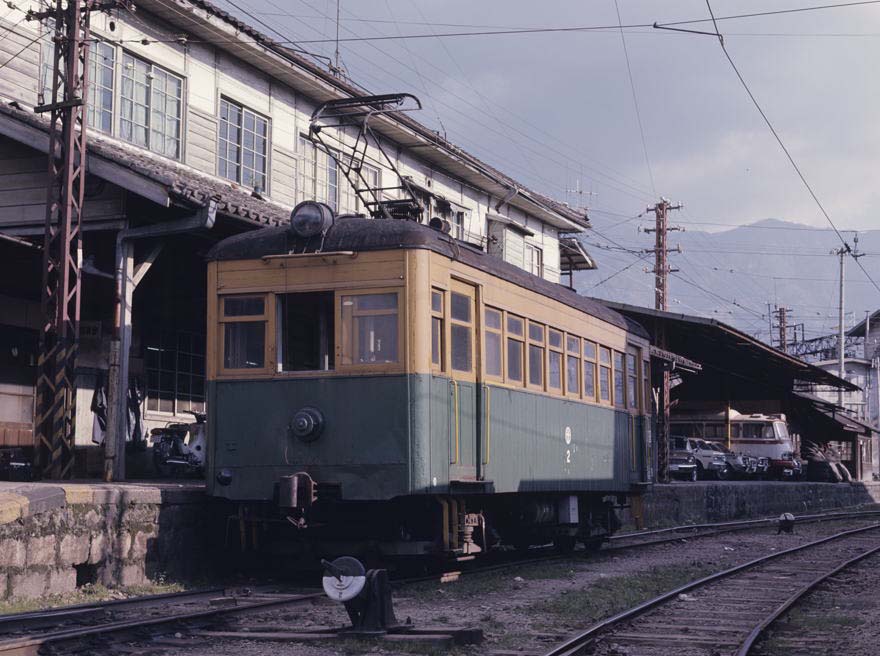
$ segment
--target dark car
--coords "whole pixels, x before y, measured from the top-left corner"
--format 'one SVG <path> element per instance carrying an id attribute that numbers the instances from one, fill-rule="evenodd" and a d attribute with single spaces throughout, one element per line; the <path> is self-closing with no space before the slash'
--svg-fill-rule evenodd
<path id="1" fill-rule="evenodd" d="M 695 455 L 688 442 L 687 438 L 679 437 L 673 437 L 670 444 L 669 463 L 669 472 L 671 476 L 685 480 L 696 481 L 698 477 L 698 470 Z"/>

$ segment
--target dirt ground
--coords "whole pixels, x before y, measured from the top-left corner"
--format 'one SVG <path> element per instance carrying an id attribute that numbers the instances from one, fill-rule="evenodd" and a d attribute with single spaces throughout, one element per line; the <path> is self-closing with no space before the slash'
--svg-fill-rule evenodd
<path id="1" fill-rule="evenodd" d="M 343 642 L 304 644 L 196 637 L 186 646 L 179 646 L 173 652 L 190 656 L 331 656 L 368 653 L 377 654 L 447 653 L 453 655 L 477 653 L 494 656 L 543 654 L 554 645 L 600 619 L 704 574 L 720 570 L 776 550 L 784 549 L 834 532 L 870 523 L 847 521 L 798 526 L 795 535 L 776 535 L 773 529 L 681 541 L 639 549 L 603 552 L 592 556 L 576 556 L 567 561 L 522 566 L 512 570 L 467 576 L 453 583 L 414 584 L 395 591 L 395 610 L 399 621 L 409 619 L 418 626 L 443 627 L 476 627 L 482 629 L 486 638 L 482 646 L 460 647 L 444 652 L 432 652 L 431 648 L 373 643 Z M 236 620 L 225 630 L 250 631 L 294 631 L 307 627 L 349 625 L 344 608 L 326 599 L 318 603 Z M 862 607 L 845 601 L 827 601 L 840 617 L 840 627 L 852 622 L 873 626 L 873 633 L 880 633 L 880 623 L 875 622 L 880 601 L 870 600 L 877 588 L 876 580 L 866 591 Z M 878 635 L 872 635 L 873 644 L 866 644 L 867 651 L 849 651 L 854 654 L 875 654 Z M 784 650 L 764 653 L 790 654 Z"/>

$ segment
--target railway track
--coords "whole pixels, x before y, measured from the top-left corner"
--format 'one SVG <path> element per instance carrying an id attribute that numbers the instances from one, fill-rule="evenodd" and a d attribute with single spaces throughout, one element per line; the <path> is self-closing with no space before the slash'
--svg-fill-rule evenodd
<path id="1" fill-rule="evenodd" d="M 0 651 L 3 656 L 36 656 L 42 648 L 50 645 L 58 647 L 89 640 L 109 638 L 116 634 L 148 631 L 154 634 L 172 633 L 179 627 L 193 628 L 220 621 L 228 617 L 269 611 L 322 598 L 325 593 L 288 593 L 261 591 L 243 593 L 235 591 L 226 593 L 221 589 L 174 593 L 61 608 L 37 612 L 0 616 Z"/>
<path id="2" fill-rule="evenodd" d="M 818 585 L 849 567 L 880 551 L 880 523 L 844 531 L 788 549 L 770 554 L 686 584 L 602 621 L 547 652 L 546 656 L 568 656 L 616 654 L 622 650 L 642 656 L 698 655 L 726 655 L 747 656 L 768 627 Z"/>

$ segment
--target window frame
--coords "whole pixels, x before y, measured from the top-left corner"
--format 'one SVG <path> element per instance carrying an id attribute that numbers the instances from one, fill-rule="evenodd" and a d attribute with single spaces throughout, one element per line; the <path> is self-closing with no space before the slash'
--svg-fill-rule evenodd
<path id="1" fill-rule="evenodd" d="M 447 306 L 446 291 L 442 289 L 432 286 L 429 298 L 429 305 L 431 313 L 431 369 L 433 373 L 443 373 L 447 370 L 446 355 L 446 321 L 445 311 Z M 435 318 L 440 321 L 439 338 L 439 362 L 434 362 L 433 355 L 434 323 Z M 441 301 L 440 311 L 434 310 L 433 303 L 434 294 L 439 294 Z"/>
<path id="2" fill-rule="evenodd" d="M 255 126 L 258 119 L 266 122 L 265 139 L 265 151 L 263 155 L 265 169 L 262 173 L 264 183 L 260 188 L 260 193 L 270 195 L 272 136 L 272 123 L 271 118 L 226 94 L 220 93 L 217 102 L 217 121 L 215 171 L 217 176 L 248 189 L 256 189 L 256 185 L 250 185 L 243 182 L 243 174 L 245 169 L 244 158 L 245 149 L 244 140 L 246 114 L 250 113 L 255 118 Z M 221 136 L 221 130 L 224 120 L 221 116 L 224 102 L 238 109 L 240 113 L 240 121 L 236 127 L 238 131 L 238 139 L 235 144 L 238 149 L 239 161 L 235 164 L 236 178 L 234 179 L 220 172 L 221 159 L 227 162 L 227 167 L 231 164 L 230 160 L 221 155 L 221 141 L 233 143 L 230 139 Z M 258 154 L 256 150 L 250 149 L 254 154 Z M 226 123 L 232 123 L 226 119 Z M 253 134 L 257 134 L 255 129 Z M 257 172 L 254 167 L 253 172 Z"/>
<path id="3" fill-rule="evenodd" d="M 641 377 L 639 368 L 641 360 L 640 353 L 640 349 L 632 345 L 627 345 L 624 355 L 625 365 L 626 409 L 632 413 L 638 413 L 641 409 L 641 395 L 639 390 Z"/>
<path id="4" fill-rule="evenodd" d="M 267 292 L 238 292 L 218 295 L 218 343 L 218 356 L 217 371 L 221 374 L 244 376 L 272 373 L 274 360 L 275 316 L 275 295 Z M 226 325 L 232 323 L 257 323 L 262 322 L 264 327 L 263 366 L 254 368 L 226 367 L 226 342 L 225 337 Z M 263 313 L 248 315 L 226 315 L 225 308 L 225 299 L 236 298 L 261 298 L 263 302 Z"/>
<path id="5" fill-rule="evenodd" d="M 499 342 L 499 357 L 500 371 L 497 375 L 489 373 L 486 367 L 489 361 L 487 346 L 488 346 L 488 339 L 484 335 L 482 347 L 483 347 L 483 378 L 501 383 L 505 381 L 506 348 L 505 333 L 505 313 L 503 309 L 488 305 L 484 305 L 482 327 L 485 333 L 491 333 L 498 336 Z M 498 314 L 500 321 L 500 327 L 490 327 L 486 317 L 487 312 L 494 312 Z"/>
<path id="6" fill-rule="evenodd" d="M 337 371 L 337 364 L 335 359 L 337 355 L 336 339 L 338 338 L 338 329 L 336 324 L 341 318 L 337 313 L 336 297 L 341 290 L 331 288 L 310 290 L 300 289 L 277 291 L 269 295 L 274 304 L 275 312 L 275 318 L 272 326 L 274 351 L 271 366 L 273 375 L 284 377 L 307 376 L 311 377 L 317 375 L 332 374 Z M 282 301 L 283 297 L 301 294 L 320 294 L 322 293 L 332 295 L 332 308 L 333 320 L 332 343 L 333 366 L 327 369 L 297 370 L 286 370 L 282 369 L 283 350 L 282 343 L 284 327 Z"/>
<path id="7" fill-rule="evenodd" d="M 505 311 L 503 317 L 504 339 L 503 347 L 504 363 L 504 380 L 509 385 L 522 388 L 526 386 L 527 377 L 525 356 L 526 330 L 526 318 L 511 312 Z M 511 378 L 510 371 L 509 344 L 512 340 L 519 344 L 521 378 L 519 380 Z M 511 319 L 521 322 L 522 329 L 519 335 L 511 332 L 509 323 Z"/>
<path id="8" fill-rule="evenodd" d="M 567 332 L 564 337 L 564 376 L 565 396 L 570 398 L 581 399 L 583 390 L 582 371 L 582 360 L 581 356 L 582 348 L 582 338 L 576 335 Z M 569 361 L 573 359 L 577 360 L 577 390 L 573 391 L 571 389 L 569 373 Z M 570 340 L 577 340 L 575 346 L 573 347 Z"/>
<path id="9" fill-rule="evenodd" d="M 613 402 L 614 392 L 613 387 L 612 354 L 612 349 L 599 343 L 598 346 L 598 369 L 599 373 L 598 392 L 599 403 L 606 405 L 613 406 Z M 603 398 L 602 393 L 602 383 L 607 372 L 607 380 L 608 398 Z M 607 354 L 607 360 L 604 358 Z"/>
<path id="10" fill-rule="evenodd" d="M 526 329 L 527 335 L 526 358 L 526 376 L 527 386 L 529 389 L 545 391 L 547 382 L 546 372 L 547 364 L 547 325 L 530 319 L 528 319 Z M 541 378 L 540 383 L 532 383 L 531 352 L 533 347 L 540 348 Z M 540 329 L 542 336 L 540 340 L 533 338 L 532 333 L 533 326 Z"/>
<path id="11" fill-rule="evenodd" d="M 565 335 L 563 331 L 547 326 L 547 347 L 546 351 L 547 355 L 546 368 L 546 389 L 548 393 L 564 395 L 564 381 L 566 373 L 565 368 Z M 550 363 L 553 354 L 558 354 L 559 358 L 559 387 L 551 386 L 550 377 L 551 368 Z M 560 339 L 558 347 L 552 344 L 551 334 L 558 334 Z"/>
<path id="12" fill-rule="evenodd" d="M 612 405 L 617 409 L 628 410 L 627 399 L 627 391 L 626 370 L 625 366 L 626 360 L 626 354 L 616 349 L 612 351 Z M 621 380 L 620 387 L 620 398 L 618 398 L 618 375 Z M 618 366 L 619 361 L 622 366 Z"/>
<path id="13" fill-rule="evenodd" d="M 125 48 L 120 48 L 121 56 L 117 59 L 119 68 L 118 74 L 114 74 L 114 81 L 119 89 L 114 91 L 115 105 L 114 121 L 115 137 L 124 142 L 153 153 L 177 161 L 184 161 L 185 136 L 186 132 L 185 118 L 186 94 L 187 89 L 186 84 L 187 78 L 170 69 Z M 152 143 L 153 83 L 156 68 L 168 77 L 175 78 L 180 82 L 179 113 L 178 120 L 179 133 L 177 137 L 178 145 L 176 157 L 154 148 Z M 147 86 L 146 103 L 146 123 L 144 127 L 146 134 L 146 145 L 141 145 L 134 140 L 123 137 L 123 115 L 122 111 L 124 86 L 126 76 L 125 67 L 126 56 L 149 67 L 148 74 L 149 82 Z M 129 121 L 133 126 L 138 124 L 133 119 Z M 132 84 L 137 84 L 133 77 Z M 134 97 L 130 100 L 134 104 Z"/>
<path id="14" fill-rule="evenodd" d="M 594 403 L 598 402 L 599 392 L 598 369 L 598 352 L 599 346 L 597 342 L 585 338 L 582 341 L 582 371 L 581 375 L 582 397 L 583 399 Z M 586 386 L 586 371 L 588 366 L 592 366 L 592 382 L 593 390 L 592 395 L 588 396 Z M 593 351 L 592 356 L 588 355 L 587 350 L 588 345 L 592 345 Z"/>
<path id="15" fill-rule="evenodd" d="M 387 373 L 405 371 L 407 359 L 405 327 L 405 287 L 359 287 L 357 288 L 336 288 L 334 301 L 336 328 L 335 356 L 336 368 L 335 373 Z M 381 363 L 364 363 L 348 364 L 343 362 L 343 329 L 344 319 L 342 313 L 342 300 L 343 296 L 369 295 L 395 293 L 397 297 L 397 336 L 398 340 L 397 349 L 398 357 L 397 362 Z M 335 372 L 324 372 L 330 374 Z"/>
<path id="16" fill-rule="evenodd" d="M 447 315 L 448 319 L 446 329 L 447 333 L 448 355 L 449 364 L 448 372 L 451 378 L 473 382 L 477 380 L 478 354 L 477 346 L 480 305 L 476 287 L 470 283 L 452 279 L 448 292 Z M 456 369 L 453 364 L 453 339 L 452 334 L 454 326 L 465 327 L 470 331 L 470 368 L 466 370 Z M 465 296 L 469 302 L 469 321 L 457 319 L 453 316 L 453 295 Z"/>
<path id="17" fill-rule="evenodd" d="M 541 246 L 524 241 L 523 255 L 524 259 L 524 269 L 533 275 L 544 278 L 544 266 L 543 249 Z"/>

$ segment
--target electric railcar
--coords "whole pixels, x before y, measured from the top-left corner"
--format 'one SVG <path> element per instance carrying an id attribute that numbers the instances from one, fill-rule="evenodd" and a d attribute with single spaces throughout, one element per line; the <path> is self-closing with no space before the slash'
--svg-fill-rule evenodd
<path id="1" fill-rule="evenodd" d="M 372 551 L 385 555 L 472 555 L 499 545 L 525 546 L 553 542 L 567 550 L 579 541 L 594 546 L 617 527 L 614 505 L 625 502 L 650 476 L 648 341 L 643 329 L 605 306 L 513 266 L 428 226 L 406 220 L 334 217 L 327 206 L 304 202 L 294 210 L 290 226 L 267 228 L 225 239 L 208 255 L 208 492 L 239 504 L 243 541 L 281 538 L 288 548 L 326 555 Z"/>

